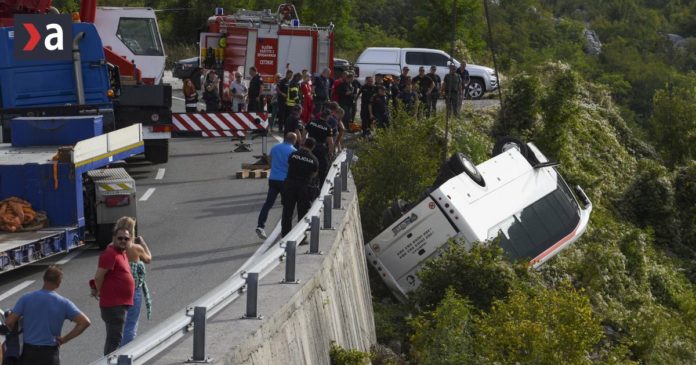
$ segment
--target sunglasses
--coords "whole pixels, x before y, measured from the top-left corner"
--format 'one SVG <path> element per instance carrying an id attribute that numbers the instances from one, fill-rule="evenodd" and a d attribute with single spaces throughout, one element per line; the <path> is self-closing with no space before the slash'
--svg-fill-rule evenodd
<path id="1" fill-rule="evenodd" d="M 123 237 L 119 236 L 118 238 L 117 236 L 117 240 L 122 241 L 128 241 L 132 238 L 128 237 Z"/>

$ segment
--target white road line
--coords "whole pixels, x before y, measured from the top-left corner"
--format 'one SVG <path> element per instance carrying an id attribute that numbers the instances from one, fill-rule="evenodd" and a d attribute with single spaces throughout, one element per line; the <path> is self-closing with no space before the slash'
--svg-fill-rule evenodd
<path id="1" fill-rule="evenodd" d="M 155 188 L 149 188 L 145 193 L 139 200 L 140 201 L 147 201 L 150 197 L 155 191 Z"/>
<path id="2" fill-rule="evenodd" d="M 19 284 L 1 295 L 0 296 L 0 301 L 1 301 L 20 291 L 25 288 L 29 286 L 35 282 L 35 280 L 28 280 Z"/>
<path id="3" fill-rule="evenodd" d="M 172 100 L 173 99 L 181 101 L 185 101 L 185 99 L 183 98 L 178 97 L 174 96 L 172 96 Z"/>
<path id="4" fill-rule="evenodd" d="M 83 249 L 80 249 L 76 250 L 67 255 L 56 263 L 56 265 L 64 265 L 68 263 L 68 262 L 76 257 L 81 254 L 84 250 Z"/>
<path id="5" fill-rule="evenodd" d="M 281 143 L 283 142 L 283 138 L 277 135 L 273 135 L 273 138 L 277 140 L 280 144 Z"/>
<path id="6" fill-rule="evenodd" d="M 165 168 L 159 168 L 157 174 L 155 178 L 155 180 L 162 180 L 164 176 L 165 172 Z"/>

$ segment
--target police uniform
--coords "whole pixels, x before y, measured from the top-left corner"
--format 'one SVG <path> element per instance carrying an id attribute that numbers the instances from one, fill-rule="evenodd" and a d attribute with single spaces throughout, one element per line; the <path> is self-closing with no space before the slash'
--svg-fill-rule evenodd
<path id="1" fill-rule="evenodd" d="M 283 236 L 290 232 L 295 208 L 297 205 L 298 215 L 298 219 L 301 219 L 308 211 L 314 198 L 312 181 L 319 168 L 319 161 L 313 153 L 305 148 L 301 148 L 297 151 L 292 153 L 288 159 L 288 174 L 285 183 L 284 195 L 282 195 L 283 203 L 283 211 L 281 224 L 282 228 L 281 233 Z"/>
<path id="2" fill-rule="evenodd" d="M 326 120 L 316 119 L 310 122 L 306 127 L 307 135 L 315 139 L 317 143 L 316 147 L 314 149 L 313 154 L 318 158 L 319 164 L 319 175 L 320 181 L 324 181 L 329 167 L 329 155 L 330 153 L 328 143 L 329 139 L 333 139 L 334 132 L 333 130 Z"/>
<path id="3" fill-rule="evenodd" d="M 367 134 L 369 130 L 371 125 L 369 107 L 373 96 L 376 92 L 376 86 L 366 84 L 360 88 L 361 101 L 360 114 L 360 119 L 361 117 L 363 135 Z"/>

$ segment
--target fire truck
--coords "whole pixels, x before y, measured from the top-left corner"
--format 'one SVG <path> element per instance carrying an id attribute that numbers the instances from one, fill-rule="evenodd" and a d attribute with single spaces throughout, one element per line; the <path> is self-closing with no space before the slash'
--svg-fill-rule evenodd
<path id="1" fill-rule="evenodd" d="M 333 24 L 324 27 L 301 24 L 295 7 L 291 4 L 281 4 L 274 13 L 269 9 L 258 11 L 241 9 L 230 15 L 225 15 L 223 8 L 217 8 L 214 15 L 209 18 L 207 23 L 208 31 L 201 33 L 199 38 L 200 52 L 197 64 L 181 61 L 173 76 L 184 78 L 193 78 L 196 85 L 211 69 L 223 77 L 223 84 L 227 86 L 233 73 L 238 71 L 245 75 L 249 68 L 255 66 L 268 88 L 276 73 L 284 75 L 287 70 L 298 72 L 306 70 L 312 74 L 320 73 L 325 68 L 333 70 L 334 43 Z"/>
<path id="2" fill-rule="evenodd" d="M 142 123 L 145 157 L 153 163 L 163 163 L 168 161 L 168 144 L 173 126 L 171 112 L 171 86 L 161 84 L 164 67 L 165 55 L 154 11 L 150 8 L 131 8 L 97 7 L 96 0 L 81 0 L 79 16 L 73 16 L 74 20 L 94 24 L 103 45 L 104 60 L 108 66 L 111 83 L 108 92 L 110 101 L 99 105 L 90 105 L 90 100 L 80 100 L 78 90 L 71 92 L 65 88 L 46 89 L 42 83 L 21 86 L 7 79 L 0 82 L 0 122 L 2 129 L 3 142 L 8 142 L 11 135 L 9 120 L 19 116 L 62 116 L 79 114 L 81 109 L 98 107 L 102 116 L 105 131 L 115 130 Z M 0 27 L 12 27 L 15 14 L 57 14 L 58 10 L 52 6 L 51 0 L 0 0 Z M 83 85 L 72 85 L 75 90 Z"/>

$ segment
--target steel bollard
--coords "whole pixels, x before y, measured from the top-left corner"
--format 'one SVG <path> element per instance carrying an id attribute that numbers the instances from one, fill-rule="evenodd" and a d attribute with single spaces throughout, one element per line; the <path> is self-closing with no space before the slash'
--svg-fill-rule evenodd
<path id="1" fill-rule="evenodd" d="M 262 316 L 259 316 L 257 312 L 258 286 L 259 273 L 247 273 L 246 283 L 247 289 L 247 299 L 246 312 L 243 318 L 250 319 L 252 318 L 257 319 L 262 319 Z"/>
<path id="2" fill-rule="evenodd" d="M 341 185 L 343 193 L 348 191 L 348 165 L 347 161 L 343 161 L 341 164 L 341 170 L 340 174 L 341 178 Z"/>
<path id="3" fill-rule="evenodd" d="M 346 160 L 348 164 L 348 165 L 349 170 L 353 162 L 354 151 L 352 149 L 348 149 L 346 155 Z"/>
<path id="4" fill-rule="evenodd" d="M 206 307 L 194 307 L 193 324 L 193 355 L 186 363 L 208 363 L 212 361 L 205 353 L 206 331 L 206 314 L 207 310 Z"/>
<path id="5" fill-rule="evenodd" d="M 319 250 L 319 229 L 320 231 L 319 216 L 312 216 L 310 223 L 310 244 L 309 251 L 306 253 L 313 254 L 322 254 Z"/>
<path id="6" fill-rule="evenodd" d="M 300 281 L 295 279 L 296 273 L 296 249 L 297 245 L 296 241 L 287 241 L 285 248 L 286 257 L 285 262 L 285 277 L 282 283 L 291 284 L 296 284 Z"/>
<path id="7" fill-rule="evenodd" d="M 324 198 L 324 207 L 323 205 L 324 213 L 324 223 L 323 227 L 326 231 L 327 230 L 333 229 L 332 222 L 332 196 L 327 194 Z"/>
<path id="8" fill-rule="evenodd" d="M 117 359 L 117 365 L 132 365 L 133 363 L 132 359 L 130 355 L 119 355 Z"/>
<path id="9" fill-rule="evenodd" d="M 341 209 L 341 180 L 339 176 L 334 177 L 333 194 L 333 208 L 336 209 Z"/>

